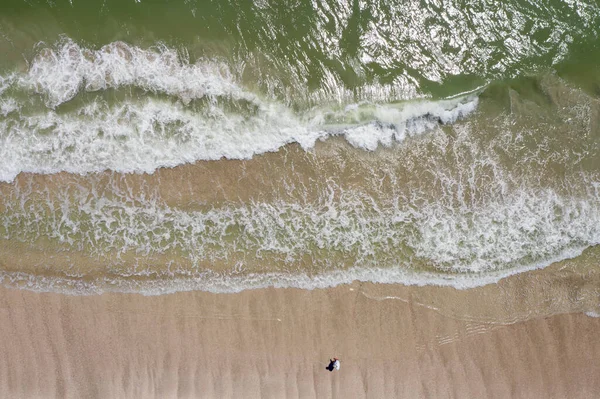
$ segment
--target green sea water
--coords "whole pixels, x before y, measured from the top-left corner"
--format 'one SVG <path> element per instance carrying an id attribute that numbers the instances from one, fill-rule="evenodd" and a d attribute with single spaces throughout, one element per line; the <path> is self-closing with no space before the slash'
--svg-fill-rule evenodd
<path id="1" fill-rule="evenodd" d="M 50 47 L 66 37 L 88 48 L 97 48 L 112 42 L 121 41 L 144 48 L 161 44 L 177 49 L 184 57 L 196 60 L 202 57 L 223 59 L 235 67 L 245 83 L 258 85 L 260 89 L 284 97 L 288 91 L 324 91 L 332 96 L 336 89 L 350 90 L 359 99 L 370 99 L 362 89 L 375 84 L 381 92 L 373 94 L 386 100 L 394 100 L 412 93 L 395 92 L 389 97 L 381 93 L 402 82 L 420 94 L 442 97 L 473 89 L 491 81 L 556 69 L 575 75 L 583 73 L 597 76 L 600 16 L 598 5 L 595 1 L 513 1 L 500 4 L 496 2 L 432 1 L 291 1 L 128 1 L 96 1 L 84 0 L 44 1 L 6 0 L 0 5 L 2 62 L 8 70 L 16 63 L 29 60 L 41 41 Z"/>
<path id="2" fill-rule="evenodd" d="M 468 287 L 493 282 L 502 277 L 577 256 L 600 241 L 600 5 L 594 1 L 338 1 L 177 1 L 5 0 L 0 5 L 0 241 L 7 255 L 17 247 L 32 255 L 28 267 L 7 263 L 0 278 L 6 283 L 21 286 L 35 280 L 34 289 L 97 292 L 107 289 L 153 293 L 192 289 L 230 291 L 267 286 L 325 287 L 355 280 Z"/>

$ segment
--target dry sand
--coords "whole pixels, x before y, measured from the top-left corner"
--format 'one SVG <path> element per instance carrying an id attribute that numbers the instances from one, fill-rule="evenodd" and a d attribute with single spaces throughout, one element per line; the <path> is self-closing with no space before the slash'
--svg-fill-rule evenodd
<path id="1" fill-rule="evenodd" d="M 511 323 L 456 319 L 414 301 L 425 290 L 444 290 L 428 287 L 381 286 L 356 283 L 326 290 L 268 289 L 231 294 L 192 292 L 150 297 L 126 294 L 106 294 L 99 296 L 70 296 L 1 288 L 0 293 L 0 398 L 58 397 L 77 398 L 161 398 L 182 397 L 205 398 L 397 398 L 600 398 L 600 320 L 580 313 L 549 316 Z M 458 296 L 476 301 L 490 288 L 465 291 L 447 290 L 451 298 Z M 341 371 L 330 372 L 325 369 L 329 358 L 334 356 L 341 358 Z"/>

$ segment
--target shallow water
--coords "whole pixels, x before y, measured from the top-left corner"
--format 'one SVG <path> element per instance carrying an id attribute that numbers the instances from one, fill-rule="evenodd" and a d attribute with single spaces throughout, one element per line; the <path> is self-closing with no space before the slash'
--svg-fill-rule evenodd
<path id="1" fill-rule="evenodd" d="M 83 294 L 108 290 L 154 294 L 184 290 L 231 292 L 267 286 L 317 288 L 355 281 L 446 285 L 463 288 L 492 283 L 503 277 L 578 256 L 600 242 L 600 73 L 598 69 L 600 10 L 594 2 L 512 2 L 508 3 L 410 2 L 402 6 L 385 3 L 299 2 L 282 7 L 269 1 L 236 2 L 37 2 L 9 1 L 0 6 L 0 48 L 6 55 L 0 62 L 0 246 L 4 254 L 0 279 L 9 286 Z"/>

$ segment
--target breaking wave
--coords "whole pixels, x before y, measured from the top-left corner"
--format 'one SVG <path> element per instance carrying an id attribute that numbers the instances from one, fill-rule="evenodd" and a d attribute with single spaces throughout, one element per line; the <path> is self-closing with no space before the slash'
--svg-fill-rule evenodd
<path id="1" fill-rule="evenodd" d="M 0 122 L 0 181 L 11 181 L 21 172 L 44 173 L 68 172 L 82 174 L 106 170 L 151 173 L 159 167 L 171 167 L 200 160 L 233 159 L 247 159 L 265 152 L 276 151 L 288 143 L 298 143 L 305 149 L 313 148 L 316 140 L 341 134 L 354 146 L 370 150 L 431 129 L 440 123 L 450 124 L 474 111 L 479 99 L 473 94 L 442 101 L 420 100 L 396 104 L 375 104 L 366 102 L 334 108 L 315 108 L 297 113 L 275 99 L 262 98 L 246 90 L 236 81 L 226 65 L 211 61 L 200 60 L 192 64 L 172 49 L 161 47 L 145 50 L 119 42 L 113 43 L 95 51 L 83 48 L 67 39 L 55 49 L 45 48 L 39 51 L 26 74 L 6 77 L 1 81 L 6 87 L 0 95 L 0 112 L 4 117 Z M 41 97 L 43 104 L 35 108 L 22 98 L 33 93 Z M 113 99 L 101 95 L 108 89 L 124 91 L 123 98 Z M 127 87 L 142 90 L 144 95 L 130 95 Z"/>

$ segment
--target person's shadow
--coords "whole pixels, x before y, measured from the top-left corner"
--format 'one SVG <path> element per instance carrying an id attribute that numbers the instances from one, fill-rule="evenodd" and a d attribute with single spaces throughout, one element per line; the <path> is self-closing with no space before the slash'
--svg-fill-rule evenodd
<path id="1" fill-rule="evenodd" d="M 335 361 L 332 359 L 330 359 L 330 363 L 329 364 L 326 368 L 326 370 L 330 371 L 331 373 L 334 369 L 334 367 Z"/>

